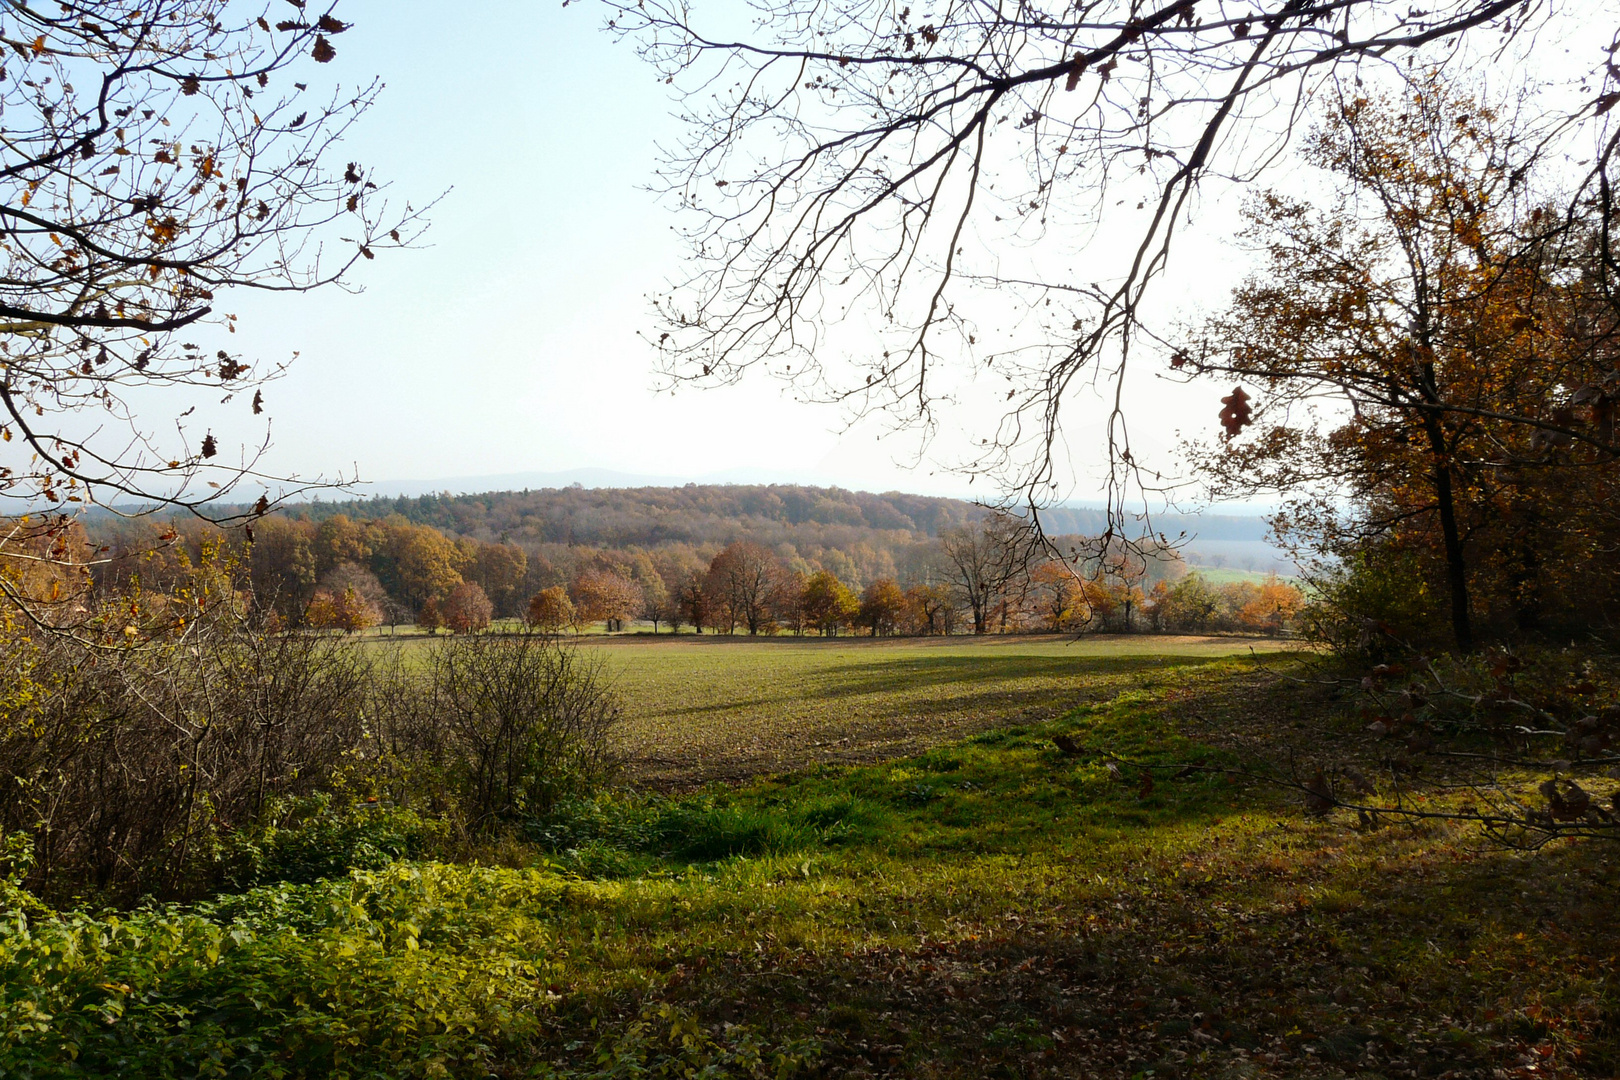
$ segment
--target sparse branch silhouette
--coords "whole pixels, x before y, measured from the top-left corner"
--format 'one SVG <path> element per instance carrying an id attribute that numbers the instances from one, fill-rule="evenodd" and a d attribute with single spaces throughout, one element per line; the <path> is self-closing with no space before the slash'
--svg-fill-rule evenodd
<path id="1" fill-rule="evenodd" d="M 610 4 L 612 30 L 631 40 L 677 93 L 687 131 L 655 183 L 683 212 L 694 261 L 691 275 L 658 300 L 662 369 L 671 382 L 726 383 L 761 368 L 813 397 L 932 434 L 939 406 L 960 391 L 1003 406 L 960 468 L 1001 480 L 1005 503 L 1036 509 L 1064 493 L 1063 418 L 1081 384 L 1103 390 L 1111 531 L 1120 533 L 1134 499 L 1168 484 L 1132 455 L 1125 394 L 1125 370 L 1141 351 L 1169 353 L 1143 308 L 1200 196 L 1255 179 L 1282 157 L 1314 91 L 1337 80 L 1394 79 L 1509 47 L 1550 18 L 1542 7 L 1503 0 L 1459 0 L 1424 9 L 1378 0 L 1139 4 L 892 5 L 856 0 L 763 0 L 746 29 L 680 3 Z M 1562 137 L 1601 136 L 1579 199 L 1607 206 L 1614 141 L 1606 113 L 1616 100 L 1610 50 L 1592 49 L 1581 103 L 1563 118 Z M 1004 316 L 1021 331 L 988 330 L 981 321 Z M 846 338 L 837 324 L 860 320 Z"/>
<path id="2" fill-rule="evenodd" d="M 336 160 L 341 140 L 377 97 L 378 82 L 315 91 L 306 81 L 338 55 L 332 40 L 349 28 L 329 5 L 321 12 L 297 4 L 273 26 L 268 12 L 227 0 L 161 0 L 141 7 L 98 2 L 6 6 L 0 13 L 0 42 L 8 51 L 0 98 L 7 125 L 0 151 L 0 424 L 0 499 L 18 510 L 92 503 L 175 507 L 205 516 L 247 476 L 296 491 L 296 478 L 264 476 L 260 468 L 269 438 L 262 387 L 283 369 L 231 349 L 181 339 L 234 328 L 234 316 L 219 307 L 232 288 L 294 292 L 344 285 L 352 268 L 384 249 L 408 245 L 422 224 L 419 209 L 391 207 L 363 164 Z M 240 425 L 219 432 L 186 420 L 198 404 L 219 396 L 240 409 Z M 264 512 L 269 496 L 245 516 Z"/>

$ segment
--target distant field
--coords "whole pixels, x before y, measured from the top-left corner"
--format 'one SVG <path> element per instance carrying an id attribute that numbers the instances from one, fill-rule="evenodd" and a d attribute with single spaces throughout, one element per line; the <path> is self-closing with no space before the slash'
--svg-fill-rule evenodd
<path id="1" fill-rule="evenodd" d="M 1200 576 L 1211 583 L 1218 585 L 1239 582 L 1250 582 L 1256 584 L 1262 584 L 1271 576 L 1271 572 L 1228 568 L 1220 568 L 1205 566 L 1192 566 L 1189 572 Z M 1286 582 L 1297 582 L 1294 576 L 1278 572 L 1279 579 Z"/>
<path id="2" fill-rule="evenodd" d="M 1076 640 L 1067 637 L 872 639 L 600 638 L 586 647 L 605 664 L 625 702 L 624 745 L 634 778 L 661 787 L 681 787 L 712 780 L 734 780 L 822 763 L 863 761 L 898 756 L 1020 719 L 1048 719 L 1078 704 L 1157 682 L 1164 674 L 1253 650 L 1272 652 L 1284 647 L 1280 642 L 1235 638 L 1114 636 Z"/>

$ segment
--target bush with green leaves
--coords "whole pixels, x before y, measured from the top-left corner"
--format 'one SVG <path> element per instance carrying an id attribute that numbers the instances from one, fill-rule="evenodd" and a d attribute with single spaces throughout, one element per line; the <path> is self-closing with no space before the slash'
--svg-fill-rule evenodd
<path id="1" fill-rule="evenodd" d="M 426 818 L 414 810 L 373 801 L 346 803 L 323 791 L 312 796 L 275 800 L 253 826 L 225 836 L 219 845 L 223 884 L 235 890 L 276 882 L 305 883 L 346 874 L 351 869 L 380 869 L 399 859 L 420 859 L 433 847 L 444 831 L 442 823 Z"/>
<path id="2" fill-rule="evenodd" d="M 276 885 L 191 908 L 154 907 L 119 916 L 44 913 L 0 906 L 0 1075 L 35 1078 L 79 1077 L 340 1076 L 359 1078 L 487 1076 L 495 1059 L 514 1053 L 547 1022 L 550 941 L 540 917 L 567 899 L 568 884 L 539 872 L 401 863 L 309 885 Z"/>
<path id="3" fill-rule="evenodd" d="M 1425 576 L 1414 560 L 1399 550 L 1359 552 L 1342 564 L 1336 564 L 1310 576 L 1310 600 L 1302 620 L 1305 636 L 1343 653 L 1383 658 L 1406 643 L 1423 643 L 1446 640 L 1444 595 Z"/>

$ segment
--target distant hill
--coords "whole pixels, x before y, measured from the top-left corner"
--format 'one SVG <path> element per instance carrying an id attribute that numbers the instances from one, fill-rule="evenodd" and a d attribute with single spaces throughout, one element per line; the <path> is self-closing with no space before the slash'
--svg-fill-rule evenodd
<path id="1" fill-rule="evenodd" d="M 357 520 L 399 514 L 412 522 L 484 540 L 587 545 L 610 548 L 660 546 L 672 543 L 723 544 L 741 535 L 767 542 L 835 533 L 841 541 L 864 532 L 901 533 L 915 539 L 937 536 L 941 531 L 976 519 L 984 510 L 962 500 L 895 493 L 878 494 L 792 485 L 697 485 L 617 488 L 575 486 L 456 495 L 440 494 L 333 502 L 322 501 L 286 507 L 286 513 L 320 519 L 341 513 Z"/>
<path id="2" fill-rule="evenodd" d="M 885 547 L 937 537 L 941 531 L 972 521 L 985 511 L 966 500 L 891 492 L 869 493 L 837 488 L 779 484 L 686 484 L 681 486 L 591 487 L 577 485 L 467 494 L 432 494 L 296 504 L 285 512 L 318 520 L 340 513 L 359 520 L 395 515 L 454 534 L 490 541 L 507 540 L 526 547 L 557 544 L 612 548 L 654 548 L 672 544 L 718 546 L 743 536 L 769 544 L 791 543 L 801 548 L 846 548 L 862 541 Z M 1152 518 L 1154 532 L 1186 541 L 1191 561 L 1261 570 L 1288 568 L 1267 540 L 1268 526 L 1255 515 L 1166 515 Z M 1106 527 L 1106 514 L 1101 508 L 1067 506 L 1046 509 L 1041 516 L 1049 533 L 1096 535 Z M 1212 554 L 1208 560 L 1198 557 L 1206 548 Z"/>

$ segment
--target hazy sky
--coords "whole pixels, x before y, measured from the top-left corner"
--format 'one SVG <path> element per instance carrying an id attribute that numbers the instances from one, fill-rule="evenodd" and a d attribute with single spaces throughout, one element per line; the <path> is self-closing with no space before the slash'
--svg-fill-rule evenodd
<path id="1" fill-rule="evenodd" d="M 893 464 L 912 453 L 905 439 L 874 442 L 875 426 L 846 433 L 837 409 L 799 403 L 778 384 L 762 378 L 728 389 L 653 394 L 652 351 L 634 332 L 653 326 L 646 297 L 679 272 L 682 252 L 671 231 L 673 217 L 644 190 L 655 166 L 656 143 L 676 135 L 665 88 L 628 48 L 600 32 L 601 14 L 589 4 L 479 0 L 447 15 L 444 5 L 413 0 L 346 0 L 340 13 L 355 26 L 340 37 L 332 74 L 347 81 L 376 73 L 388 87 L 342 151 L 392 183 L 390 197 L 421 203 L 443 194 L 422 250 L 388 254 L 360 268 L 361 295 L 329 291 L 308 296 L 234 297 L 224 306 L 242 316 L 235 344 L 266 364 L 300 354 L 285 378 L 266 389 L 275 443 L 269 468 L 309 475 L 357 468 L 365 479 L 387 481 L 595 467 L 692 478 L 742 471 L 764 478 L 943 493 L 974 491 L 963 479 L 928 466 L 913 471 Z M 948 424 L 934 450 L 949 461 L 963 445 Z M 1169 442 L 1170 427 L 1161 397 L 1149 441 Z M 1206 386 L 1192 395 L 1212 417 L 1220 391 Z"/>
<path id="2" fill-rule="evenodd" d="M 234 298 L 225 305 L 243 320 L 235 343 L 266 364 L 300 353 L 288 376 L 266 389 L 276 445 L 268 467 L 310 475 L 357 468 L 370 481 L 426 479 L 589 467 L 693 478 L 745 471 L 752 477 L 943 493 L 971 491 L 957 475 L 893 465 L 912 448 L 902 440 L 873 442 L 875 427 L 844 434 L 837 410 L 798 403 L 778 383 L 757 378 L 731 389 L 653 394 L 652 351 L 634 332 L 653 327 L 646 298 L 681 270 L 670 214 L 642 189 L 654 172 L 657 142 L 676 136 L 666 89 L 630 50 L 601 32 L 601 13 L 587 2 L 563 8 L 556 0 L 477 0 L 453 8 L 423 0 L 345 0 L 339 13 L 355 27 L 335 40 L 340 54 L 329 72 L 347 82 L 377 74 L 388 87 L 342 151 L 392 183 L 391 198 L 423 203 L 443 194 L 422 250 L 387 254 L 360 268 L 364 293 Z M 1202 234 L 1183 244 L 1158 302 L 1171 308 L 1219 301 L 1243 264 L 1222 246 L 1236 219 L 1236 194 L 1201 208 Z M 1134 386 L 1137 453 L 1165 453 L 1177 428 L 1214 428 L 1221 387 L 1179 388 L 1144 377 Z M 1069 441 L 1081 458 L 1098 443 L 1077 410 Z M 964 444 L 948 424 L 934 449 L 941 459 L 952 459 Z"/>

